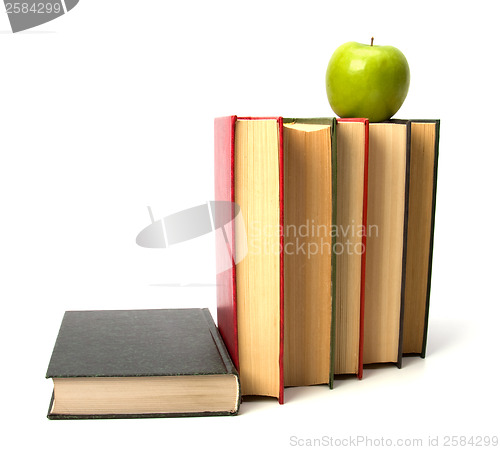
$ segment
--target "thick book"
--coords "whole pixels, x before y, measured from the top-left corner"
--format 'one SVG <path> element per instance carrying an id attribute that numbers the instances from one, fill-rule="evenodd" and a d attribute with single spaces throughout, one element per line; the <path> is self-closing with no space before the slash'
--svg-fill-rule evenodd
<path id="1" fill-rule="evenodd" d="M 48 412 L 48 419 L 88 419 L 234 415 L 238 412 L 240 401 L 240 387 L 238 374 L 231 360 L 208 309 L 159 309 L 147 310 L 69 311 L 65 313 L 45 377 L 53 379 L 54 389 Z"/>
<path id="2" fill-rule="evenodd" d="M 217 204 L 231 204 L 229 219 L 226 211 L 216 211 L 215 223 L 226 223 L 216 235 L 217 305 L 218 327 L 240 375 L 242 395 L 258 395 L 275 397 L 283 404 L 284 396 L 283 353 L 284 349 L 283 334 L 283 299 L 284 295 L 283 274 L 283 185 L 283 121 L 281 117 L 267 118 L 229 116 L 216 118 L 214 123 L 215 171 L 215 200 Z"/>
<path id="3" fill-rule="evenodd" d="M 335 316 L 335 256 L 332 251 L 335 241 L 334 229 L 336 209 L 336 180 L 337 170 L 335 136 L 335 118 L 313 118 L 309 119 L 284 119 L 284 248 L 284 366 L 285 386 L 298 386 L 328 384 L 332 389 L 334 373 L 333 366 Z"/>
<path id="4" fill-rule="evenodd" d="M 335 343 L 335 374 L 356 374 L 361 380 L 363 372 L 363 341 L 366 253 L 368 168 L 369 142 L 369 125 L 367 119 L 348 118 L 350 119 L 337 119 L 336 133 L 337 157 L 337 210 L 335 227 L 336 241 L 334 245 L 334 251 L 336 258 L 336 306 Z"/>
<path id="5" fill-rule="evenodd" d="M 440 124 L 439 120 L 410 120 L 411 143 L 410 178 L 408 201 L 407 239 L 405 289 L 403 327 L 403 355 L 415 354 L 425 358 L 426 349 L 431 283 L 435 218 L 439 139 Z"/>
<path id="6" fill-rule="evenodd" d="M 403 353 L 425 354 L 429 304 L 434 221 L 439 129 L 439 120 L 391 120 L 386 122 L 370 124 L 367 227 L 365 317 L 364 340 L 364 364 L 392 362 L 401 367 Z"/>

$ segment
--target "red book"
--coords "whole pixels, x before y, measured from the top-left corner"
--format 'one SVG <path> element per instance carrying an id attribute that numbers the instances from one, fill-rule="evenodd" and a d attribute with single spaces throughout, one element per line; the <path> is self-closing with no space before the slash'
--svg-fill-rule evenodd
<path id="1" fill-rule="evenodd" d="M 366 256 L 368 172 L 369 128 L 368 119 L 348 118 L 336 120 L 337 166 L 337 209 L 336 224 L 337 230 L 334 251 L 336 255 L 335 330 L 335 374 L 356 374 L 361 380 L 363 372 L 363 354 Z"/>
<path id="2" fill-rule="evenodd" d="M 217 305 L 218 327 L 241 378 L 242 395 L 264 395 L 278 398 L 279 403 L 283 403 L 284 380 L 283 375 L 283 266 L 283 154 L 283 118 L 241 118 L 230 116 L 215 119 L 214 130 L 215 160 L 215 194 L 216 208 L 214 220 L 218 228 L 216 235 L 217 271 Z"/>

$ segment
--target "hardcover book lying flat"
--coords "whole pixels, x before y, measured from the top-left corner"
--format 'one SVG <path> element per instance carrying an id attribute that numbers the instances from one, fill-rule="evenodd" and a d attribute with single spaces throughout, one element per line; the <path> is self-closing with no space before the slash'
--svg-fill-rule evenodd
<path id="1" fill-rule="evenodd" d="M 46 376 L 53 379 L 54 389 L 48 413 L 48 419 L 86 419 L 234 415 L 238 412 L 240 401 L 240 390 L 238 374 L 229 356 L 208 309 L 159 309 L 155 310 L 69 311 L 65 313 L 49 365 Z"/>

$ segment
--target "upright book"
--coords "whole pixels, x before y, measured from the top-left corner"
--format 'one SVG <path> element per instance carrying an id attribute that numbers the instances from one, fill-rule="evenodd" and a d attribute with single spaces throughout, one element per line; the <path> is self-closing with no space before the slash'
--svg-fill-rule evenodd
<path id="1" fill-rule="evenodd" d="M 428 317 L 433 236 L 439 131 L 439 121 L 414 121 L 392 120 L 387 122 L 370 124 L 368 192 L 368 233 L 367 240 L 364 357 L 364 363 L 395 362 L 401 368 L 403 353 L 417 353 L 424 356 Z"/>
<path id="2" fill-rule="evenodd" d="M 361 379 L 363 372 L 363 343 L 366 249 L 367 223 L 367 196 L 368 180 L 369 130 L 368 119 L 337 119 L 336 133 L 337 157 L 337 210 L 335 227 L 336 241 L 334 247 L 336 262 L 336 312 L 334 365 L 336 374 L 355 374 Z"/>
<path id="3" fill-rule="evenodd" d="M 408 215 L 405 290 L 403 325 L 403 354 L 413 354 L 425 357 L 426 350 L 430 295 L 432 267 L 436 200 L 439 136 L 440 121 L 436 120 L 410 120 L 411 138 L 410 180 L 408 200 Z"/>
<path id="4" fill-rule="evenodd" d="M 284 349 L 283 334 L 283 303 L 284 299 L 283 270 L 283 183 L 283 118 L 240 118 L 229 116 L 215 119 L 214 130 L 215 160 L 215 202 L 230 202 L 233 206 L 230 218 L 235 219 L 237 208 L 243 219 L 243 226 L 237 228 L 233 220 L 229 221 L 221 233 L 216 233 L 217 269 L 217 305 L 219 329 L 240 374 L 243 395 L 259 395 L 275 397 L 282 403 L 284 399 L 283 353 Z M 216 212 L 215 222 L 227 222 L 226 218 L 220 218 Z M 228 268 L 228 257 L 232 260 Z"/>
<path id="5" fill-rule="evenodd" d="M 335 119 L 284 119 L 284 259 L 284 368 L 285 386 L 299 386 L 321 384 L 329 384 L 331 388 L 333 381 L 334 323 L 335 267 L 336 259 L 332 251 L 335 236 L 332 232 L 336 210 L 336 184 Z"/>
<path id="6" fill-rule="evenodd" d="M 54 390 L 48 413 L 48 419 L 76 419 L 232 415 L 237 414 L 240 402 L 240 391 L 238 375 L 208 309 L 165 309 L 161 310 L 71 311 L 65 313 L 49 365 L 46 377 L 54 380 Z"/>

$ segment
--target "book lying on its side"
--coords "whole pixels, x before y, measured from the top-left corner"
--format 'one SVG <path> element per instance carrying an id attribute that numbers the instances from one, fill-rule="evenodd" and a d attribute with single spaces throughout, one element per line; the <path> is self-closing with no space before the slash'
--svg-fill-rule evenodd
<path id="1" fill-rule="evenodd" d="M 71 311 L 65 313 L 49 365 L 46 376 L 53 379 L 54 389 L 48 413 L 48 419 L 140 418 L 147 417 L 236 415 L 241 401 L 238 375 L 208 309 L 160 309 L 155 310 Z"/>

